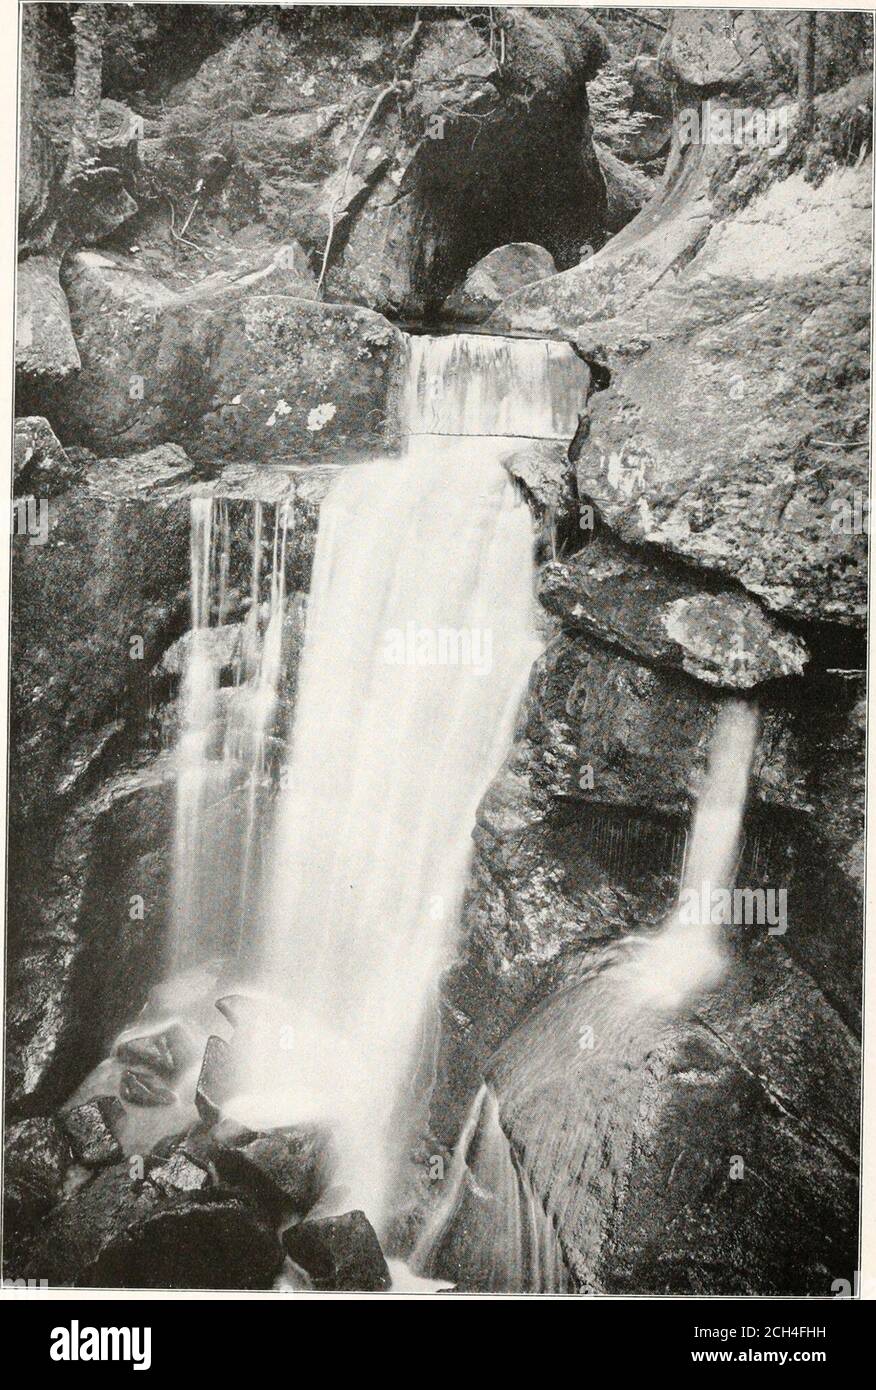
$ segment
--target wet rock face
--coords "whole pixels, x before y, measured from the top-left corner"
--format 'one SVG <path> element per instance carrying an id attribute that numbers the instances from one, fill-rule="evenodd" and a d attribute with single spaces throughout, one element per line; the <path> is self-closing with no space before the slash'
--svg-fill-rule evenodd
<path id="1" fill-rule="evenodd" d="M 69 1143 L 59 1124 L 51 1117 L 39 1116 L 6 1126 L 4 1137 L 4 1273 L 20 1261 L 37 1222 L 61 1199 L 65 1173 L 72 1160 Z"/>
<path id="2" fill-rule="evenodd" d="M 612 996 L 607 972 L 555 997 L 500 1048 L 489 1069 L 501 1125 L 548 1214 L 557 1213 L 557 1234 L 576 1288 L 592 1292 L 829 1294 L 834 1278 L 849 1278 L 856 1259 L 857 1043 L 809 978 L 787 957 L 781 943 L 743 934 L 729 943 L 728 970 L 720 987 L 697 1003 L 695 1016 L 650 1015 L 617 985 Z M 566 1148 L 544 1141 L 555 1132 L 569 1136 Z M 586 1046 L 579 1045 L 583 1026 L 590 1027 Z"/>
<path id="3" fill-rule="evenodd" d="M 502 300 L 524 286 L 556 273 L 557 267 L 551 254 L 543 247 L 530 243 L 513 243 L 492 250 L 470 269 L 463 282 L 446 300 L 442 309 L 442 317 L 458 323 L 482 323 Z"/>

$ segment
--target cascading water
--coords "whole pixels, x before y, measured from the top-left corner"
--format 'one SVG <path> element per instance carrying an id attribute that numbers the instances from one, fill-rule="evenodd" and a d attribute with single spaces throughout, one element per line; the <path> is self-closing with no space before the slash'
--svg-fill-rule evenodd
<path id="1" fill-rule="evenodd" d="M 527 1238 L 520 1238 L 520 1205 L 527 1193 L 537 1194 L 543 1227 L 558 1243 L 597 1256 L 606 1214 L 612 1211 L 635 1120 L 647 1060 L 670 1016 L 717 983 L 724 967 L 723 912 L 682 912 L 685 897 L 701 902 L 733 884 L 758 721 L 756 708 L 736 701 L 727 703 L 716 725 L 706 778 L 694 818 L 677 907 L 658 932 L 634 936 L 603 952 L 584 981 L 566 988 L 528 1017 L 489 1064 L 487 1085 L 476 1098 L 458 1144 L 446 1197 L 421 1236 L 412 1263 L 415 1270 L 476 1289 L 558 1291 L 557 1259 L 541 1264 L 540 1282 L 532 1284 Z M 586 1264 L 575 1271 L 578 1284 L 586 1287 L 597 1275 Z M 521 1179 L 516 1185 L 507 1180 L 511 1164 Z M 505 1163 L 496 1159 L 504 1144 Z"/>
<path id="2" fill-rule="evenodd" d="M 539 645 L 533 628 L 533 530 L 531 516 L 499 462 L 508 438 L 474 444 L 470 436 L 558 433 L 571 437 L 587 372 L 567 346 L 437 338 L 412 340 L 406 410 L 411 433 L 406 458 L 350 468 L 335 484 L 321 510 L 288 776 L 277 816 L 272 868 L 265 885 L 262 990 L 271 994 L 270 1025 L 252 1031 L 231 1113 L 253 1125 L 320 1121 L 332 1127 L 338 1152 L 339 1203 L 362 1206 L 380 1230 L 390 1217 L 389 1198 L 419 1101 L 414 1074 L 427 1075 L 438 978 L 452 958 L 455 923 L 469 859 L 476 807 L 510 744 L 516 710 Z M 555 363 L 562 363 L 559 400 L 552 397 Z"/>
<path id="3" fill-rule="evenodd" d="M 567 442 L 574 436 L 589 384 L 589 370 L 567 343 L 536 339 L 473 335 L 417 336 L 410 339 L 405 413 L 410 435 L 448 435 L 553 438 Z"/>
<path id="4" fill-rule="evenodd" d="M 282 670 L 282 643 L 285 612 L 285 557 L 290 515 L 287 505 L 276 506 L 267 600 L 261 602 L 263 503 L 253 503 L 253 540 L 249 608 L 244 624 L 228 624 L 231 531 L 227 502 L 207 496 L 191 499 L 191 624 L 179 703 L 180 731 L 177 746 L 177 795 L 174 855 L 172 969 L 202 961 L 208 949 L 223 950 L 237 946 L 250 890 L 258 793 L 264 782 L 266 745 L 276 711 Z M 216 810 L 236 788 L 246 788 L 240 846 L 229 843 L 227 806 L 216 826 Z M 234 686 L 220 689 L 221 668 L 230 664 L 235 670 Z M 241 921 L 223 922 L 235 900 Z M 232 885 L 233 865 L 239 865 L 238 886 Z"/>

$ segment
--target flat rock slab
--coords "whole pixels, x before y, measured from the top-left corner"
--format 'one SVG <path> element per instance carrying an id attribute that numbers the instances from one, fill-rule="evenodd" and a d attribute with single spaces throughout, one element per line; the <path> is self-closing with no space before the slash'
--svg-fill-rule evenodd
<path id="1" fill-rule="evenodd" d="M 808 654 L 803 640 L 784 630 L 753 598 L 739 591 L 705 591 L 695 572 L 652 562 L 604 532 L 570 561 L 547 564 L 539 576 L 539 596 L 543 604 L 569 627 L 584 630 L 637 656 L 663 666 L 676 667 L 705 682 L 734 689 L 748 689 L 764 681 L 802 673 Z"/>
<path id="2" fill-rule="evenodd" d="M 557 267 L 552 255 L 545 247 L 529 242 L 516 242 L 495 248 L 477 262 L 468 272 L 463 283 L 454 290 L 444 303 L 442 317 L 461 323 L 482 323 L 503 299 L 526 286 L 557 273 Z"/>
<path id="3" fill-rule="evenodd" d="M 195 1104 L 201 1117 L 206 1121 L 214 1122 L 220 1118 L 222 1105 L 232 1093 L 232 1080 L 230 1072 L 231 1050 L 228 1043 L 221 1037 L 213 1035 L 208 1038 L 196 1087 Z"/>
<path id="4" fill-rule="evenodd" d="M 292 1261 L 307 1273 L 316 1289 L 326 1291 L 386 1291 L 391 1285 L 391 1276 L 376 1233 L 364 1213 L 358 1210 L 335 1217 L 303 1222 L 286 1230 L 283 1235 L 284 1248 Z"/>

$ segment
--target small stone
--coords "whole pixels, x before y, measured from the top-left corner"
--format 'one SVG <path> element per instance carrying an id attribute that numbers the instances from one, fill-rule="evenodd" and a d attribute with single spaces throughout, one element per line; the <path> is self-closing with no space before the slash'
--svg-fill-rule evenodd
<path id="1" fill-rule="evenodd" d="M 120 1092 L 122 1099 L 133 1105 L 148 1107 L 167 1106 L 175 1104 L 176 1095 L 155 1076 L 147 1072 L 128 1069 L 123 1073 L 120 1084 Z"/>
<path id="2" fill-rule="evenodd" d="M 376 1233 L 364 1213 L 357 1210 L 335 1217 L 303 1222 L 283 1232 L 283 1245 L 291 1260 L 306 1272 L 317 1290 L 365 1292 L 387 1290 L 391 1285 L 391 1276 Z"/>
<path id="3" fill-rule="evenodd" d="M 149 1181 L 169 1196 L 174 1192 L 192 1192 L 199 1191 L 209 1183 L 210 1179 L 207 1169 L 192 1160 L 183 1150 L 179 1149 L 172 1153 L 164 1163 L 150 1172 Z"/>
<path id="4" fill-rule="evenodd" d="M 118 1126 L 124 1115 L 124 1107 L 115 1095 L 101 1095 L 75 1107 L 61 1116 L 61 1122 L 69 1139 L 75 1157 L 86 1166 L 102 1166 L 120 1161 L 124 1155 L 117 1136 Z"/>

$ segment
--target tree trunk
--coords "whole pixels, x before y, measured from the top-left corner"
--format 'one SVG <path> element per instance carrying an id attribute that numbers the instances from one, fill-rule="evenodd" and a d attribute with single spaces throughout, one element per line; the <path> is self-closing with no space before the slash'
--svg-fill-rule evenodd
<path id="1" fill-rule="evenodd" d="M 74 174 L 96 156 L 99 143 L 102 76 L 103 43 L 106 18 L 101 4 L 79 4 L 72 18 L 75 53 L 75 61 L 73 95 L 73 115 L 68 174 Z"/>
<path id="2" fill-rule="evenodd" d="M 802 15 L 800 22 L 801 27 L 798 82 L 799 126 L 805 132 L 811 129 L 814 119 L 815 72 L 816 32 L 816 12 L 810 11 Z"/>

